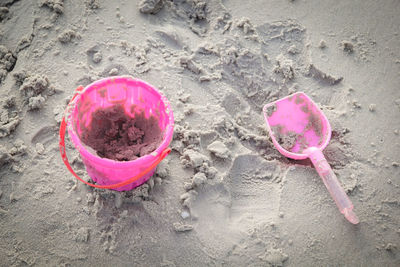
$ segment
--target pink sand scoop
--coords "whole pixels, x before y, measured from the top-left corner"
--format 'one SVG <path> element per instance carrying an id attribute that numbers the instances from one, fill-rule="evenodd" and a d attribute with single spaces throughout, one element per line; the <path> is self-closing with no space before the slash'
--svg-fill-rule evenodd
<path id="1" fill-rule="evenodd" d="M 274 145 L 280 153 L 289 158 L 298 160 L 310 158 L 317 171 L 331 195 L 340 211 L 345 216 L 347 220 L 354 224 L 358 224 L 359 220 L 353 210 L 353 205 L 338 181 L 336 176 L 330 167 L 322 152 L 322 151 L 328 144 L 331 137 L 331 127 L 326 117 L 314 102 L 303 92 L 299 92 L 268 104 L 264 107 L 263 111 L 266 121 L 268 130 Z"/>

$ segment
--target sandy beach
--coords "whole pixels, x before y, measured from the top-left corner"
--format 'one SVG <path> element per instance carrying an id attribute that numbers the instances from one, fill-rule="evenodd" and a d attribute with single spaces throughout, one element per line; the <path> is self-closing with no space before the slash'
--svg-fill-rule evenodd
<path id="1" fill-rule="evenodd" d="M 78 1 L 56 0 L 0 0 L 0 266 L 400 266 L 400 1 L 336 1 L 274 0 L 270 1 L 206 0 L 82 0 Z M 159 165 L 153 177 L 141 186 L 126 192 L 92 188 L 80 182 L 67 170 L 60 156 L 58 132 L 64 111 L 76 88 L 106 77 L 126 75 L 143 80 L 153 85 L 169 99 L 175 119 L 174 134 L 170 147 L 172 151 Z M 296 92 L 304 92 L 311 97 L 327 117 L 332 127 L 332 138 L 323 153 L 352 202 L 360 223 L 356 225 L 349 223 L 337 208 L 310 160 L 293 160 L 281 155 L 271 142 L 262 110 L 265 105 Z M 78 151 L 67 137 L 67 152 L 72 168 L 86 180 L 90 180 Z"/>

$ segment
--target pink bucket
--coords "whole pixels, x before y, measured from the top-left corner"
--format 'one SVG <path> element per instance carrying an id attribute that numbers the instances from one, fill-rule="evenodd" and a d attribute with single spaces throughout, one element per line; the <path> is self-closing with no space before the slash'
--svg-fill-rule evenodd
<path id="1" fill-rule="evenodd" d="M 125 191 L 130 190 L 146 182 L 154 173 L 157 165 L 170 151 L 168 147 L 172 139 L 174 123 L 173 113 L 167 98 L 146 82 L 128 77 L 111 77 L 99 80 L 91 84 L 84 88 L 80 87 L 76 90 L 76 93 L 68 105 L 65 116 L 67 120 L 63 119 L 60 128 L 60 150 L 63 160 L 67 167 L 76 178 L 85 183 L 94 187 L 111 189 L 119 191 Z M 144 112 L 146 118 L 153 116 L 157 118 L 162 134 L 162 141 L 158 148 L 151 153 L 131 161 L 117 161 L 106 158 L 102 158 L 90 150 L 81 140 L 82 132 L 80 125 L 89 126 L 92 119 L 92 114 L 97 110 L 111 107 L 115 105 L 121 105 L 124 109 L 126 114 L 134 117 L 133 108 L 137 112 Z M 67 127 L 70 138 L 79 152 L 89 176 L 98 184 L 91 184 L 82 179 L 74 172 L 69 164 L 65 151 L 65 130 Z"/>

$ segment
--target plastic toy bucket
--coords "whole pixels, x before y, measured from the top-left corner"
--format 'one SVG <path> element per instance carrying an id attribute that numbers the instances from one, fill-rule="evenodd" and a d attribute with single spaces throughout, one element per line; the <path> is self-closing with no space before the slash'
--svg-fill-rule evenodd
<path id="1" fill-rule="evenodd" d="M 97 81 L 84 88 L 81 86 L 77 88 L 73 97 L 69 103 L 60 126 L 60 151 L 63 161 L 71 173 L 79 180 L 93 187 L 125 191 L 130 190 L 146 182 L 154 173 L 157 165 L 171 151 L 169 145 L 172 139 L 174 123 L 173 113 L 167 99 L 152 86 L 143 81 L 129 77 L 109 77 Z M 117 161 L 100 157 L 91 149 L 86 146 L 81 140 L 82 126 L 88 127 L 92 119 L 92 114 L 97 110 L 111 107 L 115 105 L 122 105 L 127 114 L 133 117 L 136 112 L 144 112 L 146 118 L 153 116 L 157 118 L 162 134 L 163 140 L 156 150 L 151 153 L 131 161 Z M 69 163 L 65 150 L 65 134 L 67 128 L 69 135 L 76 148 L 79 152 L 88 174 L 96 184 L 89 183 L 78 176 L 73 170 Z"/>

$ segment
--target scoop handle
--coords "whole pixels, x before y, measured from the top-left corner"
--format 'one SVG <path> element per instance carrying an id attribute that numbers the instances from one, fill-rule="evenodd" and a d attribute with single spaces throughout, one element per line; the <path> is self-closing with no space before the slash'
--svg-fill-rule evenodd
<path id="1" fill-rule="evenodd" d="M 353 211 L 353 204 L 340 184 L 335 174 L 328 163 L 323 154 L 318 148 L 309 149 L 310 152 L 309 157 L 323 181 L 331 196 L 334 200 L 341 213 L 345 216 L 347 220 L 354 224 L 358 224 L 359 220 L 356 215 Z"/>

